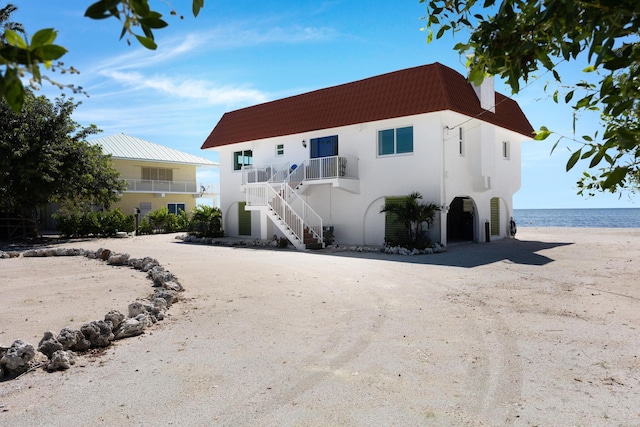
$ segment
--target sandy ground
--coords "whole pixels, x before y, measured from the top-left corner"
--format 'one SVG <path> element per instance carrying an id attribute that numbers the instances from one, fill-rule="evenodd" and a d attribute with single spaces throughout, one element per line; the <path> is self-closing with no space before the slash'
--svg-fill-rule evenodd
<path id="1" fill-rule="evenodd" d="M 169 318 L 142 336 L 116 342 L 100 357 L 82 357 L 70 371 L 51 373 L 36 371 L 0 384 L 0 426 L 49 425 L 329 426 L 416 425 L 455 426 L 640 426 L 640 229 L 590 229 L 520 228 L 517 240 L 452 246 L 446 254 L 412 257 L 366 254 L 243 249 L 182 244 L 169 235 L 65 243 L 62 247 L 107 248 L 137 257 L 154 256 L 186 286 L 185 300 L 171 307 Z M 0 344 L 8 345 L 18 337 L 36 344 L 43 332 L 98 319 L 112 307 L 124 311 L 132 299 L 151 291 L 142 273 L 76 257 L 72 258 L 0 260 Z"/>

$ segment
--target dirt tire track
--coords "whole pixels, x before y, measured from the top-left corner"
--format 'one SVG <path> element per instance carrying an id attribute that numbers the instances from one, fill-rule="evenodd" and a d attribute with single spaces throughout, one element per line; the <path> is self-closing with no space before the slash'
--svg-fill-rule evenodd
<path id="1" fill-rule="evenodd" d="M 246 396 L 245 401 L 259 401 L 253 408 L 256 412 L 266 416 L 284 405 L 288 405 L 298 397 L 303 395 L 363 353 L 376 337 L 384 324 L 386 319 L 387 305 L 383 303 L 382 298 L 378 297 L 376 301 L 378 310 L 368 317 L 358 319 L 361 324 L 371 325 L 366 328 L 351 324 L 354 319 L 354 310 L 347 311 L 340 318 L 340 323 L 347 324 L 366 332 L 361 334 L 353 344 L 348 345 L 346 349 L 334 354 L 347 337 L 341 330 L 337 330 L 322 343 L 315 347 L 324 349 L 324 352 L 314 356 L 300 363 L 309 373 L 296 383 L 279 392 L 272 393 L 268 397 L 264 397 L 263 390 L 254 390 Z M 224 408 L 219 411 L 220 418 L 224 418 L 226 414 L 237 414 L 241 412 L 235 404 Z M 237 425 L 247 421 L 245 415 L 241 417 L 234 417 L 224 421 L 223 425 Z M 287 384 L 286 378 L 274 378 L 274 383 Z"/>
<path id="2" fill-rule="evenodd" d="M 512 425 L 517 419 L 517 411 L 522 394 L 523 369 L 518 349 L 517 338 L 499 313 L 488 306 L 481 300 L 473 298 L 464 298 L 464 301 L 458 300 L 452 301 L 466 323 L 465 336 L 468 352 L 461 356 L 468 365 L 468 375 L 466 390 L 465 406 L 459 408 L 469 420 L 478 419 L 493 419 L 499 425 Z"/>

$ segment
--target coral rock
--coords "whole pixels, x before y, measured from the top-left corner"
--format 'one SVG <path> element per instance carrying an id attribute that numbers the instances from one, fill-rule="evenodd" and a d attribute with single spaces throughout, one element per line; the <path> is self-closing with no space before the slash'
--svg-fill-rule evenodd
<path id="1" fill-rule="evenodd" d="M 117 310 L 110 310 L 105 316 L 104 320 L 111 323 L 114 330 L 125 320 L 126 316 Z"/>
<path id="2" fill-rule="evenodd" d="M 105 321 L 99 320 L 85 324 L 81 327 L 81 331 L 85 337 L 90 343 L 92 348 L 95 347 L 104 347 L 109 346 L 114 337 L 112 330 L 112 323 Z"/>
<path id="3" fill-rule="evenodd" d="M 50 361 L 47 366 L 48 371 L 63 370 L 70 369 L 71 365 L 75 364 L 75 355 L 73 352 L 69 351 L 58 350 L 50 356 Z"/>
<path id="4" fill-rule="evenodd" d="M 125 253 L 123 254 L 113 254 L 108 258 L 107 263 L 110 265 L 114 265 L 119 266 L 126 265 L 128 264 L 128 260 L 130 256 L 130 255 Z"/>
<path id="5" fill-rule="evenodd" d="M 163 298 L 165 301 L 166 299 L 167 307 L 170 307 L 173 303 L 179 299 L 178 294 L 177 292 L 165 289 L 156 289 L 154 292 L 154 298 Z"/>
<path id="6" fill-rule="evenodd" d="M 4 371 L 13 372 L 17 373 L 26 371 L 28 368 L 28 363 L 35 357 L 35 350 L 32 345 L 22 340 L 15 340 L 13 344 L 6 351 L 0 360 L 0 364 Z"/>
<path id="7" fill-rule="evenodd" d="M 63 350 L 63 346 L 56 338 L 56 337 L 52 331 L 45 332 L 43 337 L 40 341 L 38 347 L 38 351 L 44 354 L 50 359 L 56 351 Z"/>
<path id="8" fill-rule="evenodd" d="M 119 327 L 114 330 L 114 339 L 121 339 L 129 337 L 136 336 L 142 334 L 147 326 L 148 322 L 147 316 L 144 314 L 140 314 L 134 318 L 129 318 L 120 324 Z"/>
<path id="9" fill-rule="evenodd" d="M 65 327 L 61 331 L 56 340 L 63 345 L 63 350 L 85 351 L 90 348 L 91 344 L 85 337 L 83 333 L 79 330 L 74 330 L 70 328 Z"/>

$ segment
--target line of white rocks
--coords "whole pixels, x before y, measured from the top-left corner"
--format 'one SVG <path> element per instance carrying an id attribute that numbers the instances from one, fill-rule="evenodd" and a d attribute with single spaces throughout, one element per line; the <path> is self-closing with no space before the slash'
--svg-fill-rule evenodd
<path id="1" fill-rule="evenodd" d="M 0 377 L 14 378 L 41 364 L 49 371 L 68 369 L 74 364 L 77 352 L 85 352 L 93 348 L 105 348 L 113 341 L 142 334 L 148 327 L 165 318 L 168 308 L 180 298 L 179 293 L 185 290 L 175 276 L 160 265 L 158 261 L 150 257 L 140 258 L 132 258 L 127 253 L 114 253 L 108 249 L 101 248 L 95 251 L 70 248 L 47 248 L 45 249 L 33 249 L 21 252 L 15 251 L 6 252 L 0 251 L 0 260 L 21 257 L 40 257 L 81 256 L 106 262 L 108 265 L 128 267 L 147 273 L 147 278 L 152 281 L 153 294 L 147 297 L 139 298 L 128 305 L 128 316 L 116 310 L 110 310 L 103 319 L 86 323 L 78 330 L 65 327 L 57 335 L 51 331 L 45 332 L 37 347 L 37 351 L 47 358 L 42 362 L 38 361 L 36 350 L 33 345 L 21 339 L 16 339 L 10 347 L 0 347 Z"/>
<path id="2" fill-rule="evenodd" d="M 436 242 L 432 248 L 418 249 L 410 249 L 400 246 L 386 246 L 382 247 L 370 246 L 363 246 L 331 245 L 326 248 L 335 252 L 347 251 L 356 252 L 385 253 L 399 255 L 409 255 L 407 256 L 430 254 L 445 252 L 447 247 Z M 186 243 L 191 243 L 235 247 L 239 246 L 248 247 L 279 247 L 278 239 L 267 240 L 255 239 L 256 240 L 244 239 L 214 238 L 197 237 L 193 235 L 178 235 L 175 238 Z"/>

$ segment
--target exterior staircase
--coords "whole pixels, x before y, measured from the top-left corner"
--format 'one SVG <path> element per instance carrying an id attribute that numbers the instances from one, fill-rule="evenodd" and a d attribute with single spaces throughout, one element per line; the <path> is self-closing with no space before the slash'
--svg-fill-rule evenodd
<path id="1" fill-rule="evenodd" d="M 269 218 L 273 223 L 295 246 L 299 250 L 324 248 L 322 229 L 322 219 L 297 193 L 291 184 L 292 173 L 287 169 L 274 172 L 268 181 L 250 183 L 246 184 L 246 192 L 247 208 L 251 210 L 259 210 Z M 296 183 L 296 187 L 300 185 L 302 181 Z"/>
<path id="2" fill-rule="evenodd" d="M 300 196 L 312 184 L 330 184 L 335 187 L 354 193 L 359 193 L 358 159 L 340 156 L 313 158 L 296 165 L 288 163 L 270 164 L 259 167 L 253 165 L 243 168 L 242 188 L 246 193 L 246 210 L 258 210 L 273 222 L 284 235 L 299 249 L 324 248 L 322 219 Z"/>

